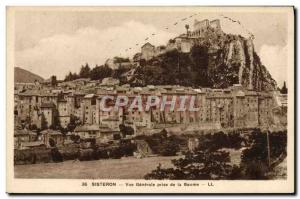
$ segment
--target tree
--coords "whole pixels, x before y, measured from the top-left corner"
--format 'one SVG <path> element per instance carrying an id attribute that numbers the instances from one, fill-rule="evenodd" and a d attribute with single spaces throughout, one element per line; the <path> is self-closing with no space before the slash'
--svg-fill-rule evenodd
<path id="1" fill-rule="evenodd" d="M 47 129 L 48 127 L 48 123 L 44 115 L 44 113 L 42 113 L 41 116 L 41 131 Z"/>
<path id="2" fill-rule="evenodd" d="M 77 79 L 78 79 L 78 75 L 75 73 L 69 72 L 69 74 L 65 77 L 64 81 L 71 81 Z"/>
<path id="3" fill-rule="evenodd" d="M 75 130 L 76 126 L 80 124 L 80 122 L 79 118 L 73 115 L 71 115 L 70 118 L 70 122 L 67 126 L 67 130 L 71 132 L 73 132 Z"/>
<path id="4" fill-rule="evenodd" d="M 128 71 L 130 71 L 126 68 L 121 66 L 120 67 L 112 71 L 112 77 L 116 79 L 120 79 L 119 80 L 122 78 L 122 74 L 123 74 Z"/>
<path id="5" fill-rule="evenodd" d="M 234 167 L 229 164 L 230 160 L 229 153 L 222 151 L 217 151 L 211 152 L 198 150 L 194 153 L 189 152 L 184 156 L 186 157 L 171 161 L 175 167 L 165 169 L 161 168 L 161 165 L 158 165 L 157 169 L 153 171 L 145 176 L 146 179 L 161 179 L 184 180 L 209 180 L 214 179 L 212 180 L 228 179 L 231 175 Z"/>
<path id="6" fill-rule="evenodd" d="M 72 72 L 69 72 L 69 74 L 65 76 L 64 82 L 65 81 L 71 81 L 72 79 Z"/>
<path id="7" fill-rule="evenodd" d="M 53 120 L 53 124 L 48 127 L 51 129 L 56 130 L 60 130 L 62 128 L 58 115 L 58 110 L 53 110 L 53 116 L 54 114 Z"/>
<path id="8" fill-rule="evenodd" d="M 129 126 L 125 126 L 124 124 L 120 124 L 119 127 L 121 133 L 123 137 L 126 137 L 126 135 L 133 135 L 134 133 L 134 129 L 133 128 Z"/>
<path id="9" fill-rule="evenodd" d="M 51 137 L 49 140 L 49 143 L 50 147 L 56 147 L 56 144 L 55 139 L 54 141 Z"/>
<path id="10" fill-rule="evenodd" d="M 163 156 L 175 156 L 176 154 L 179 150 L 179 146 L 174 140 L 170 140 L 168 139 L 162 143 L 160 149 L 160 154 Z"/>
<path id="11" fill-rule="evenodd" d="M 128 57 L 126 58 L 115 56 L 114 59 L 114 63 L 118 63 L 129 62 L 130 61 Z"/>
<path id="12" fill-rule="evenodd" d="M 111 77 L 113 72 L 113 70 L 108 66 L 97 66 L 91 70 L 90 75 L 89 77 L 93 80 L 100 80 L 107 77 Z"/>
<path id="13" fill-rule="evenodd" d="M 29 130 L 37 130 L 38 129 L 36 124 L 30 124 L 29 126 Z"/>
<path id="14" fill-rule="evenodd" d="M 52 77 L 51 75 L 51 86 L 55 87 L 56 85 L 57 87 L 57 77 L 53 75 Z"/>
<path id="15" fill-rule="evenodd" d="M 72 134 L 70 137 L 71 140 L 75 143 L 80 143 L 80 137 L 81 136 Z"/>
<path id="16" fill-rule="evenodd" d="M 287 94 L 288 92 L 288 90 L 286 86 L 286 82 L 284 80 L 284 84 L 280 91 L 282 94 Z"/>
<path id="17" fill-rule="evenodd" d="M 51 154 L 53 162 L 61 162 L 63 161 L 63 157 L 59 150 L 58 149 L 56 145 L 55 139 L 54 141 L 51 137 L 49 140 L 49 144 L 51 148 Z"/>
<path id="18" fill-rule="evenodd" d="M 185 26 L 187 33 L 187 37 L 188 35 L 189 25 L 187 23 Z"/>
<path id="19" fill-rule="evenodd" d="M 268 149 L 267 136 L 269 136 L 270 146 L 269 144 L 270 150 L 270 156 L 271 160 L 276 159 L 280 156 L 286 154 L 287 140 L 287 135 L 286 131 L 282 132 L 281 131 L 277 132 L 262 133 L 258 128 L 251 133 L 250 140 L 252 140 L 252 144 L 250 148 L 243 150 L 241 158 L 242 162 L 243 163 L 247 164 L 250 162 L 260 162 L 266 165 L 268 165 Z"/>
<path id="20" fill-rule="evenodd" d="M 91 69 L 90 68 L 87 62 L 86 65 L 81 67 L 79 74 L 79 77 L 82 78 L 89 78 Z"/>

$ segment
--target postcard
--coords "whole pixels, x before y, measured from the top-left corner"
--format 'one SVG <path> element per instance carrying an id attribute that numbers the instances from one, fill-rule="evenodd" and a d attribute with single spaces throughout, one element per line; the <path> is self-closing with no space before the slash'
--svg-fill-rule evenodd
<path id="1" fill-rule="evenodd" d="M 7 193 L 128 193 L 132 194 L 141 193 L 187 194 L 280 193 L 293 194 L 295 190 L 295 155 L 294 100 L 295 96 L 294 7 L 197 7 L 37 7 L 7 6 L 7 142 Z"/>

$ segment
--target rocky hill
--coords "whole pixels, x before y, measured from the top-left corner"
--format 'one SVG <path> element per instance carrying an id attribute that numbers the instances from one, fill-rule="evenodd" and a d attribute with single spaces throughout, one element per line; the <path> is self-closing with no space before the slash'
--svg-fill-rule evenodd
<path id="1" fill-rule="evenodd" d="M 177 85 L 197 87 L 226 88 L 235 84 L 241 84 L 246 88 L 258 91 L 277 90 L 277 84 L 261 61 L 255 50 L 253 42 L 253 36 L 246 38 L 239 35 L 227 34 L 220 29 L 214 29 L 209 26 L 196 36 L 192 34 L 187 33 L 170 40 L 166 46 L 160 46 L 156 47 L 150 44 L 148 46 L 151 52 L 147 51 L 144 55 L 142 51 L 135 54 L 132 59 L 116 57 L 112 59 L 107 60 L 105 64 L 90 69 L 88 65 L 82 67 L 79 75 L 71 73 L 65 77 L 65 81 L 70 81 L 79 78 L 85 78 L 89 77 L 93 80 L 102 80 L 103 78 L 110 77 L 120 80 L 120 84 L 129 84 L 133 86 L 160 85 Z"/>
<path id="2" fill-rule="evenodd" d="M 36 80 L 40 82 L 44 81 L 45 80 L 41 77 L 37 75 L 26 70 L 19 67 L 15 67 L 14 70 L 14 82 L 17 83 L 34 83 L 35 81 Z"/>
<path id="3" fill-rule="evenodd" d="M 140 86 L 151 84 L 153 85 L 176 84 L 187 86 L 196 86 L 218 88 L 225 88 L 234 84 L 240 84 L 249 89 L 253 89 L 258 91 L 267 90 L 273 90 L 277 88 L 276 82 L 261 62 L 259 57 L 255 51 L 252 38 L 245 38 L 241 36 L 222 33 L 217 33 L 212 30 L 207 30 L 204 36 L 200 38 L 196 38 L 192 39 L 193 45 L 189 53 L 182 53 L 178 48 L 166 52 L 147 61 L 141 59 L 140 66 L 134 71 L 134 77 L 129 81 L 123 81 L 123 83 L 129 83 L 133 85 Z"/>

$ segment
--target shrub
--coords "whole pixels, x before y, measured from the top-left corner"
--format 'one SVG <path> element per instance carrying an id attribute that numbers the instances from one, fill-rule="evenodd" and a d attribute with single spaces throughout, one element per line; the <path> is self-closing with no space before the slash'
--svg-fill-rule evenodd
<path id="1" fill-rule="evenodd" d="M 212 152 L 199 150 L 193 153 L 189 152 L 184 157 L 177 160 L 173 160 L 172 162 L 175 168 L 162 169 L 160 164 L 155 171 L 154 170 L 150 173 L 145 176 L 145 179 L 160 179 L 193 180 L 221 179 L 225 179 L 232 174 L 233 167 L 229 164 L 230 160 L 229 153 L 222 151 L 216 151 Z"/>
<path id="2" fill-rule="evenodd" d="M 258 180 L 267 179 L 267 174 L 268 170 L 267 166 L 264 162 L 260 161 L 252 161 L 242 166 L 245 171 L 244 177 L 245 179 L 249 179 Z"/>
<path id="3" fill-rule="evenodd" d="M 94 149 L 81 149 L 79 153 L 79 158 L 77 158 L 81 161 L 87 161 L 94 160 L 98 158 L 98 156 L 97 151 L 96 153 Z"/>
<path id="4" fill-rule="evenodd" d="M 259 161 L 265 164 L 267 164 L 268 158 L 268 148 L 267 137 L 269 133 L 269 137 L 270 155 L 271 159 L 275 159 L 279 157 L 282 154 L 286 154 L 287 139 L 287 135 L 286 131 L 284 132 L 278 131 L 280 132 L 273 132 L 263 133 L 259 130 L 257 129 L 252 132 L 249 139 L 253 142 L 250 148 L 246 149 L 242 152 L 242 157 L 241 155 L 242 162 L 246 163 L 250 161 Z"/>
<path id="5" fill-rule="evenodd" d="M 122 150 L 122 155 L 125 156 L 133 156 L 133 152 L 137 150 L 135 149 L 137 149 L 136 144 L 134 144 L 130 142 L 121 142 L 120 147 L 121 152 Z"/>
<path id="6" fill-rule="evenodd" d="M 79 156 L 79 145 L 77 144 L 73 144 L 73 143 L 71 144 L 67 144 L 69 145 L 60 148 L 60 151 L 62 155 L 64 160 L 73 160 L 78 158 Z"/>
<path id="7" fill-rule="evenodd" d="M 176 154 L 179 150 L 179 145 L 175 142 L 171 140 L 168 140 L 164 142 L 163 143 L 160 148 L 160 154 L 163 156 L 172 156 L 176 155 Z"/>
<path id="8" fill-rule="evenodd" d="M 51 148 L 51 154 L 53 162 L 62 162 L 63 160 L 63 156 L 62 155 L 57 148 L 53 148 L 52 150 Z"/>
<path id="9" fill-rule="evenodd" d="M 241 137 L 240 133 L 233 132 L 231 133 L 225 134 L 225 133 L 221 131 L 213 134 L 207 134 L 200 136 L 199 140 L 201 140 L 199 147 L 200 150 L 205 150 L 214 151 L 223 148 L 232 148 L 237 149 L 241 148 L 242 144 L 242 142 L 245 142 L 245 139 Z"/>

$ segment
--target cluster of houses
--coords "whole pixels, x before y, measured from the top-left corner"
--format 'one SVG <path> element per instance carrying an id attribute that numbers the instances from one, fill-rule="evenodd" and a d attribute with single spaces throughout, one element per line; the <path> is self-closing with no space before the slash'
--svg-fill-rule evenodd
<path id="1" fill-rule="evenodd" d="M 176 126 L 188 126 L 197 129 L 245 128 L 249 128 L 263 126 L 269 126 L 274 122 L 273 117 L 273 110 L 279 106 L 287 106 L 283 96 L 279 97 L 278 91 L 262 92 L 258 92 L 251 90 L 247 90 L 238 84 L 226 89 L 222 89 L 200 88 L 196 89 L 189 87 L 175 86 L 161 86 L 131 87 L 128 85 L 117 86 L 112 80 L 110 87 L 106 84 L 97 86 L 92 90 L 88 89 L 84 90 L 64 90 L 59 85 L 55 88 L 50 87 L 41 89 L 39 87 L 23 90 L 15 91 L 15 123 L 22 127 L 17 134 L 21 137 L 27 129 L 33 126 L 37 129 L 51 129 L 56 125 L 66 129 L 76 119 L 76 128 L 70 134 L 77 135 L 81 138 L 96 138 L 105 141 L 112 140 L 115 134 L 120 134 L 120 125 L 129 126 L 134 130 L 134 135 L 146 134 L 154 131 Z M 134 109 L 130 110 L 125 107 L 121 109 L 112 109 L 109 111 L 105 111 L 100 108 L 101 99 L 105 96 L 115 96 L 114 100 L 120 95 L 127 96 L 129 100 L 129 104 L 136 96 L 140 96 L 144 104 L 148 96 L 156 96 L 160 99 L 165 97 L 170 100 L 174 96 L 194 96 L 195 102 L 195 107 L 199 109 L 198 111 L 192 111 L 188 109 L 184 111 L 177 111 L 177 106 L 173 111 L 167 108 L 162 110 L 156 105 L 147 110 Z M 25 140 L 39 140 L 29 133 Z M 107 101 L 106 106 L 114 106 L 116 102 L 115 100 Z M 49 141 L 42 136 L 41 140 L 45 142 Z M 57 143 L 63 143 L 55 138 Z M 49 134 L 56 134 L 52 132 L 46 131 Z"/>

